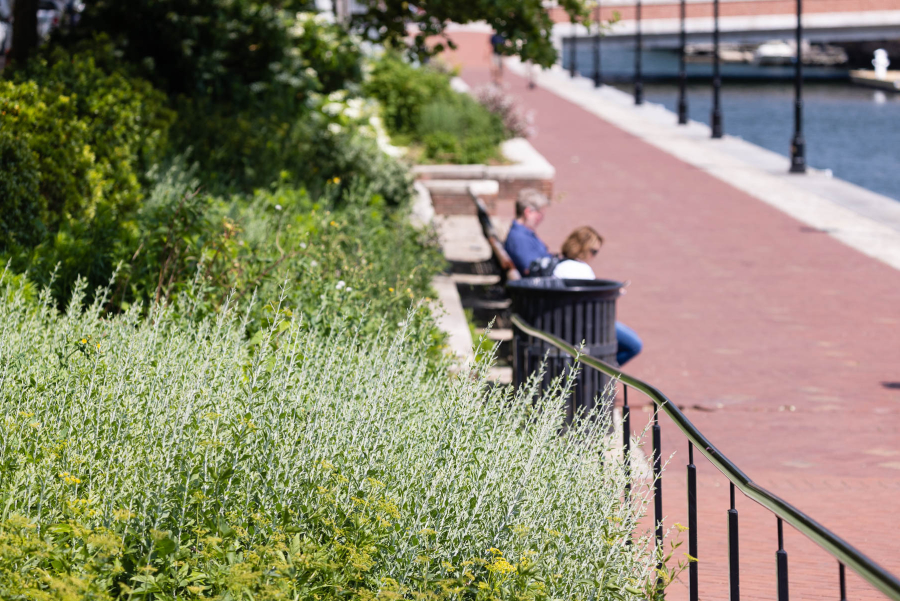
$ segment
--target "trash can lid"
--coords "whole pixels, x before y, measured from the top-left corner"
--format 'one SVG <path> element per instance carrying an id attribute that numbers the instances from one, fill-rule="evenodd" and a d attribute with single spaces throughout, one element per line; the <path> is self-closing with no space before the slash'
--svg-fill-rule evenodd
<path id="1" fill-rule="evenodd" d="M 612 280 L 600 279 L 589 280 L 581 279 L 568 279 L 549 276 L 547 277 L 533 277 L 507 282 L 507 287 L 513 293 L 536 293 L 540 294 L 567 293 L 583 293 L 591 295 L 602 293 L 616 292 L 623 286 L 622 282 Z"/>

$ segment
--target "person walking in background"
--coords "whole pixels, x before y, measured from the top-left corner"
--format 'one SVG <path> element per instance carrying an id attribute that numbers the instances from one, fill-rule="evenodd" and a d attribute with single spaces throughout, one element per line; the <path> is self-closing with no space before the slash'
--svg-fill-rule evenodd
<path id="1" fill-rule="evenodd" d="M 543 194 L 534 188 L 526 188 L 519 192 L 516 202 L 516 218 L 512 225 L 505 241 L 504 248 L 514 263 L 516 268 L 523 276 L 527 276 L 532 263 L 550 254 L 545 244 L 537 237 L 535 230 L 544 219 L 544 210 L 549 203 L 549 199 Z"/>
<path id="2" fill-rule="evenodd" d="M 596 279 L 594 272 L 587 262 L 598 254 L 603 244 L 603 237 L 590 226 L 583 226 L 572 232 L 563 243 L 561 251 L 562 260 L 557 263 L 553 270 L 553 276 L 562 279 L 577 279 L 591 280 Z M 623 366 L 641 352 L 643 344 L 636 332 L 623 323 L 616 321 L 615 326 L 618 345 L 616 358 L 619 366 Z"/>
<path id="3" fill-rule="evenodd" d="M 504 36 L 496 32 L 490 36 L 489 41 L 492 55 L 491 72 L 492 79 L 495 83 L 499 83 L 502 78 L 503 72 L 503 47 L 505 46 L 506 40 Z"/>

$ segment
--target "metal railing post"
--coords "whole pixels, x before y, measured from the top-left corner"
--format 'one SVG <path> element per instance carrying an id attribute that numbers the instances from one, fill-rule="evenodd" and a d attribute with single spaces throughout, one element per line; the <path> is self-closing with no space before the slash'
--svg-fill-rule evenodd
<path id="1" fill-rule="evenodd" d="M 729 583 L 729 601 L 740 601 L 739 557 L 738 528 L 738 513 L 735 506 L 735 488 L 733 483 L 730 484 L 730 508 L 727 513 L 728 517 Z"/>
<path id="2" fill-rule="evenodd" d="M 839 581 L 840 597 L 840 601 L 847 601 L 846 590 L 846 583 L 845 568 L 844 564 L 839 562 Z"/>
<path id="3" fill-rule="evenodd" d="M 783 523 L 781 518 L 777 518 L 778 538 L 778 549 L 776 553 L 777 573 L 777 597 L 778 601 L 789 601 L 788 562 L 788 557 L 783 544 Z"/>
<path id="4" fill-rule="evenodd" d="M 631 456 L 630 458 L 631 443 L 630 408 L 628 402 L 628 386 L 623 384 L 623 407 L 622 412 L 623 434 L 623 459 L 626 476 L 625 491 L 626 501 L 630 501 L 631 485 Z"/>
<path id="5" fill-rule="evenodd" d="M 687 467 L 688 525 L 689 549 L 688 553 L 691 557 L 689 567 L 689 601 L 699 601 L 698 578 L 698 535 L 696 467 L 694 463 L 693 452 L 693 444 L 689 442 L 689 463 Z"/>
<path id="6" fill-rule="evenodd" d="M 661 469 L 661 431 L 659 421 L 659 407 L 654 403 L 652 432 L 653 448 L 654 497 L 656 531 L 655 532 L 655 547 L 660 559 L 657 565 L 657 569 L 658 573 L 662 571 L 663 566 L 662 559 L 664 551 L 663 546 L 663 511 Z M 661 582 L 661 576 L 658 576 L 657 583 Z"/>

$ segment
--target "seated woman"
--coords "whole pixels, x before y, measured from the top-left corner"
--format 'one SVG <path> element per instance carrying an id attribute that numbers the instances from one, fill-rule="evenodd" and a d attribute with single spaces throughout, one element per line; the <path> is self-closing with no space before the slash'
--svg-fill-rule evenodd
<path id="1" fill-rule="evenodd" d="M 570 234 L 562 245 L 561 253 L 563 258 L 555 267 L 552 276 L 564 279 L 596 279 L 594 272 L 586 261 L 596 256 L 599 252 L 603 243 L 603 237 L 588 225 L 577 229 Z M 641 352 L 643 344 L 641 340 L 635 332 L 623 323 L 617 321 L 615 325 L 618 345 L 617 352 L 617 362 L 621 367 Z"/>

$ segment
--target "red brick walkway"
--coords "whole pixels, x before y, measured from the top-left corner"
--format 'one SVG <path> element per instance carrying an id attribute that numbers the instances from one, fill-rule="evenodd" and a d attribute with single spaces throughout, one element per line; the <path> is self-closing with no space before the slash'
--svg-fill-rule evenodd
<path id="1" fill-rule="evenodd" d="M 775 209 L 649 145 L 543 89 L 527 90 L 523 80 L 506 72 L 505 83 L 536 116 L 537 134 L 531 142 L 557 168 L 556 199 L 538 232 L 554 250 L 577 225 L 590 224 L 608 240 L 593 265 L 599 276 L 632 281 L 628 294 L 619 302 L 620 319 L 641 333 L 646 349 L 627 371 L 661 388 L 709 438 L 754 480 L 789 501 L 896 574 L 900 574 L 900 424 L 900 273 L 798 222 Z M 701 599 L 727 599 L 725 531 L 728 483 L 704 458 L 699 458 Z M 776 518 L 739 494 L 743 599 L 775 599 Z M 837 565 L 822 551 L 788 527 L 785 535 L 790 564 L 791 599 L 838 599 Z M 665 454 L 675 452 L 664 487 L 666 523 L 686 522 L 684 467 L 687 458 L 686 443 L 673 424 L 663 422 Z M 484 35 L 456 34 L 460 47 L 454 58 L 464 65 L 462 77 L 475 86 L 488 80 Z M 848 582 L 849 599 L 884 598 L 851 576 Z M 675 583 L 671 598 L 685 598 L 685 587 Z"/>

